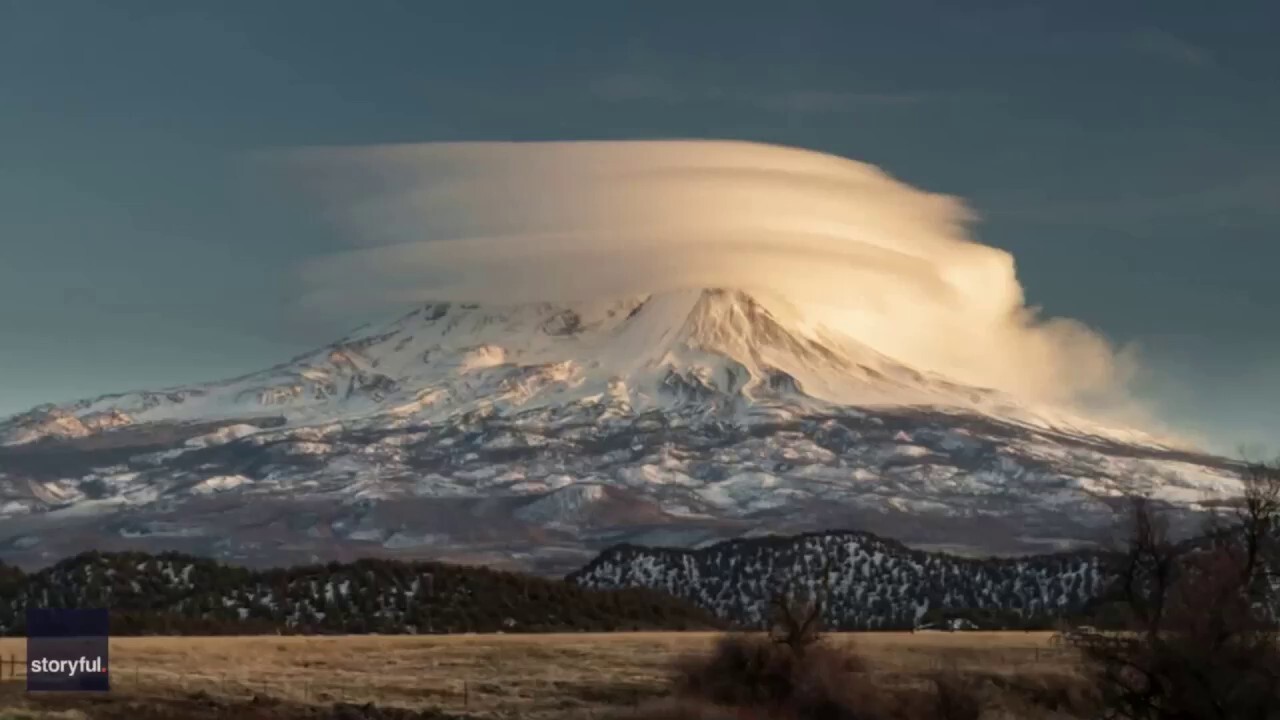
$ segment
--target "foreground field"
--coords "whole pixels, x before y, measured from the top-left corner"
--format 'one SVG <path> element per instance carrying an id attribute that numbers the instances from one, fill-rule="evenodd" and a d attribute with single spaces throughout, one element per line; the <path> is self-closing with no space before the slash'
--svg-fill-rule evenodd
<path id="1" fill-rule="evenodd" d="M 116 638 L 110 645 L 113 691 L 109 698 L 71 697 L 26 697 L 22 691 L 23 640 L 0 639 L 4 671 L 0 691 L 0 717 L 70 718 L 253 717 L 396 717 L 391 714 L 363 714 L 354 706 L 334 715 L 334 704 L 365 705 L 439 711 L 400 717 L 588 718 L 625 710 L 667 694 L 670 663 L 680 656 L 708 651 L 716 635 L 699 633 L 629 633 L 623 634 L 189 638 Z M 1073 655 L 1053 644 L 1050 633 L 1006 633 L 876 633 L 832 635 L 828 642 L 853 645 L 887 681 L 910 682 L 944 670 L 982 677 L 987 682 L 1006 680 L 1034 684 L 1072 675 Z M 8 661 L 18 661 L 16 678 Z"/>

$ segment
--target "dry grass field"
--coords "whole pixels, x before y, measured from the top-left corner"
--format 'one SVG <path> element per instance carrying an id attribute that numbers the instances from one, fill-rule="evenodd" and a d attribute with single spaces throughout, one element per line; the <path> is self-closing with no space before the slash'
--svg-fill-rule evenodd
<path id="1" fill-rule="evenodd" d="M 192 638 L 117 638 L 110 644 L 113 691 L 110 699 L 25 697 L 22 687 L 23 640 L 0 638 L 0 655 L 6 662 L 0 698 L 0 719 L 25 718 L 251 717 L 246 711 L 223 707 L 218 715 L 178 709 L 170 715 L 140 713 L 138 703 L 166 704 L 198 698 L 210 706 L 257 698 L 263 712 L 252 717 L 333 717 L 297 714 L 297 708 L 328 708 L 339 702 L 440 710 L 435 717 L 550 718 L 602 717 L 666 694 L 671 662 L 679 656 L 708 651 L 716 635 L 697 633 L 636 633 L 628 634 Z M 1050 633 L 956 633 L 872 633 L 829 636 L 827 642 L 853 645 L 888 682 L 909 682 L 944 670 L 1021 681 L 1070 676 L 1074 664 L 1070 652 L 1054 645 Z M 11 677 L 9 658 L 19 661 L 19 677 Z M 269 703 L 279 702 L 278 715 L 267 712 Z"/>

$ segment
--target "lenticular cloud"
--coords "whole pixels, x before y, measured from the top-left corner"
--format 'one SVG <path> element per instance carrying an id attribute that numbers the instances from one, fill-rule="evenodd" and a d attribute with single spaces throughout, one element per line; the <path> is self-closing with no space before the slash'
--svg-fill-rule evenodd
<path id="1" fill-rule="evenodd" d="M 958 199 L 913 188 L 864 163 L 797 149 L 735 141 L 597 142 L 423 144 L 301 150 L 291 155 L 290 164 L 356 245 L 350 251 L 312 261 L 302 271 L 313 306 L 401 306 L 435 299 L 499 303 L 579 299 L 702 287 L 739 288 L 786 300 L 811 322 L 848 333 L 861 342 L 910 365 L 1037 400 L 1066 401 L 1113 391 L 1119 378 L 1118 357 L 1101 337 L 1072 320 L 1040 318 L 1026 306 L 1011 255 L 968 238 L 969 212 Z"/>

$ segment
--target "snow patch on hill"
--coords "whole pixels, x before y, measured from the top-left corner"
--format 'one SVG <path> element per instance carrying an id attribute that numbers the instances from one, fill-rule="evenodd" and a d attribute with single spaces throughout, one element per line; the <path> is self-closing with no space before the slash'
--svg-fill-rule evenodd
<path id="1" fill-rule="evenodd" d="M 1042 622 L 1076 612 L 1102 593 L 1110 581 L 1102 554 L 1082 552 L 1004 559 L 970 559 L 911 550 L 901 544 L 864 533 L 841 532 L 729 541 L 691 550 L 629 546 L 610 548 L 568 579 L 589 589 L 647 588 L 660 590 L 690 601 L 728 621 L 754 628 L 765 628 L 770 621 L 770 601 L 779 591 L 825 598 L 827 623 L 836 630 L 914 629 L 929 610 L 995 611 L 1011 618 Z"/>

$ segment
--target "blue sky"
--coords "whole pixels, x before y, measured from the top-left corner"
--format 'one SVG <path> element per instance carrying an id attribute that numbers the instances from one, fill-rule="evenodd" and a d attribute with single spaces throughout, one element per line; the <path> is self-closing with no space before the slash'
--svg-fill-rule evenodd
<path id="1" fill-rule="evenodd" d="M 340 333 L 326 318 L 300 317 L 293 304 L 297 263 L 343 245 L 332 229 L 253 170 L 251 153 L 303 145 L 472 140 L 731 138 L 794 145 L 874 163 L 914 186 L 964 197 L 980 216 L 976 238 L 1014 253 L 1029 300 L 1052 314 L 1078 318 L 1119 343 L 1138 342 L 1147 363 L 1138 388 L 1173 426 L 1207 434 L 1225 451 L 1241 443 L 1275 445 L 1280 419 L 1280 231 L 1280 46 L 1274 42 L 1280 7 L 1271 2 L 794 2 L 332 2 L 0 1 L 0 413 L 104 392 L 211 379 L 269 365 Z"/>

